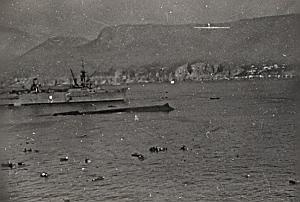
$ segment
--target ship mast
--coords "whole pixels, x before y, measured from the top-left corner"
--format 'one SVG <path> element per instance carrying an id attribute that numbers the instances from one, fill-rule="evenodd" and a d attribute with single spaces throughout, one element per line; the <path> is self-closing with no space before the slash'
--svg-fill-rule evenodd
<path id="1" fill-rule="evenodd" d="M 84 71 L 85 70 L 84 65 L 84 61 L 82 57 L 81 62 L 82 70 Z"/>
<path id="2" fill-rule="evenodd" d="M 84 66 L 84 61 L 82 58 L 81 63 L 82 68 L 80 77 L 81 81 L 82 88 L 83 87 L 87 86 L 86 85 L 86 72 Z"/>

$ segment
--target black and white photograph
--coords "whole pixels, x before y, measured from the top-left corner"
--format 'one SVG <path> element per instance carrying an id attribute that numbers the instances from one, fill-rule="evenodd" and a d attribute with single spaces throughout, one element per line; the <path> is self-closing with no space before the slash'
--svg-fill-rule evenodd
<path id="1" fill-rule="evenodd" d="M 0 0 L 0 202 L 177 202 L 248 202 L 252 201 L 283 202 L 300 202 L 299 123 L 300 54 L 299 49 L 300 2 L 296 0 Z"/>

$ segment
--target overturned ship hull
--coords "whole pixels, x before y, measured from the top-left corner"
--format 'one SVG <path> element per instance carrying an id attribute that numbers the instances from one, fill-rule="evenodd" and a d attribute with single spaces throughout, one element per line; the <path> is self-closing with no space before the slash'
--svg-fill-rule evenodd
<path id="1" fill-rule="evenodd" d="M 32 92 L 19 94 L 15 94 L 1 95 L 0 98 L 0 105 L 17 106 L 27 105 L 56 104 L 80 103 L 103 102 L 122 101 L 126 101 L 126 94 L 127 88 L 111 89 L 85 89 L 77 88 L 67 90 L 66 92 L 44 92 L 36 93 Z"/>
<path id="2" fill-rule="evenodd" d="M 130 113 L 135 112 L 170 112 L 174 110 L 173 106 L 172 108 L 167 102 L 166 104 L 160 105 L 145 106 L 129 107 L 120 108 L 110 109 L 106 109 L 90 111 L 72 111 L 56 113 L 52 114 L 54 116 L 58 116 L 81 115 L 85 115 L 104 114 L 108 114 L 124 112 Z"/>

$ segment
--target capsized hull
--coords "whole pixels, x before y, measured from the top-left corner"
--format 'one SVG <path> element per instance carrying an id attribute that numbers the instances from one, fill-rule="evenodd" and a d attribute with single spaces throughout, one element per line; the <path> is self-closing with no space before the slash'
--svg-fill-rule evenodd
<path id="1" fill-rule="evenodd" d="M 53 92 L 31 93 L 27 93 L 18 95 L 16 94 L 12 94 L 0 97 L 0 105 L 8 105 L 17 106 L 26 105 L 57 104 L 80 103 L 101 102 L 122 101 L 126 101 L 126 94 L 127 88 L 121 88 L 119 89 L 71 89 L 66 92 Z"/>
<path id="2" fill-rule="evenodd" d="M 105 109 L 89 111 L 74 111 L 55 113 L 51 115 L 56 116 L 80 115 L 84 115 L 103 114 L 107 114 L 125 112 L 129 113 L 136 112 L 170 112 L 174 110 L 173 106 L 172 108 L 167 102 L 166 104 L 160 105 L 141 106 L 133 107 L 129 107 L 110 109 Z"/>

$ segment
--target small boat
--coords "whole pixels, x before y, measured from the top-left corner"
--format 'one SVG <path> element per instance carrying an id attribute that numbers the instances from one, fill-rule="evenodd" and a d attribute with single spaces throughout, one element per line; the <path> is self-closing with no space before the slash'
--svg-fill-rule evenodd
<path id="1" fill-rule="evenodd" d="M 39 83 L 37 78 L 34 78 L 30 89 L 14 89 L 0 94 L 0 105 L 17 106 L 27 105 L 56 104 L 82 103 L 101 102 L 126 101 L 126 97 L 127 87 L 117 87 L 113 86 L 109 87 L 93 87 L 84 69 L 83 61 L 82 64 L 82 69 L 80 77 L 81 81 L 80 86 L 77 82 L 72 70 L 71 71 L 73 80 L 73 84 L 69 85 L 61 86 L 41 86 Z"/>

